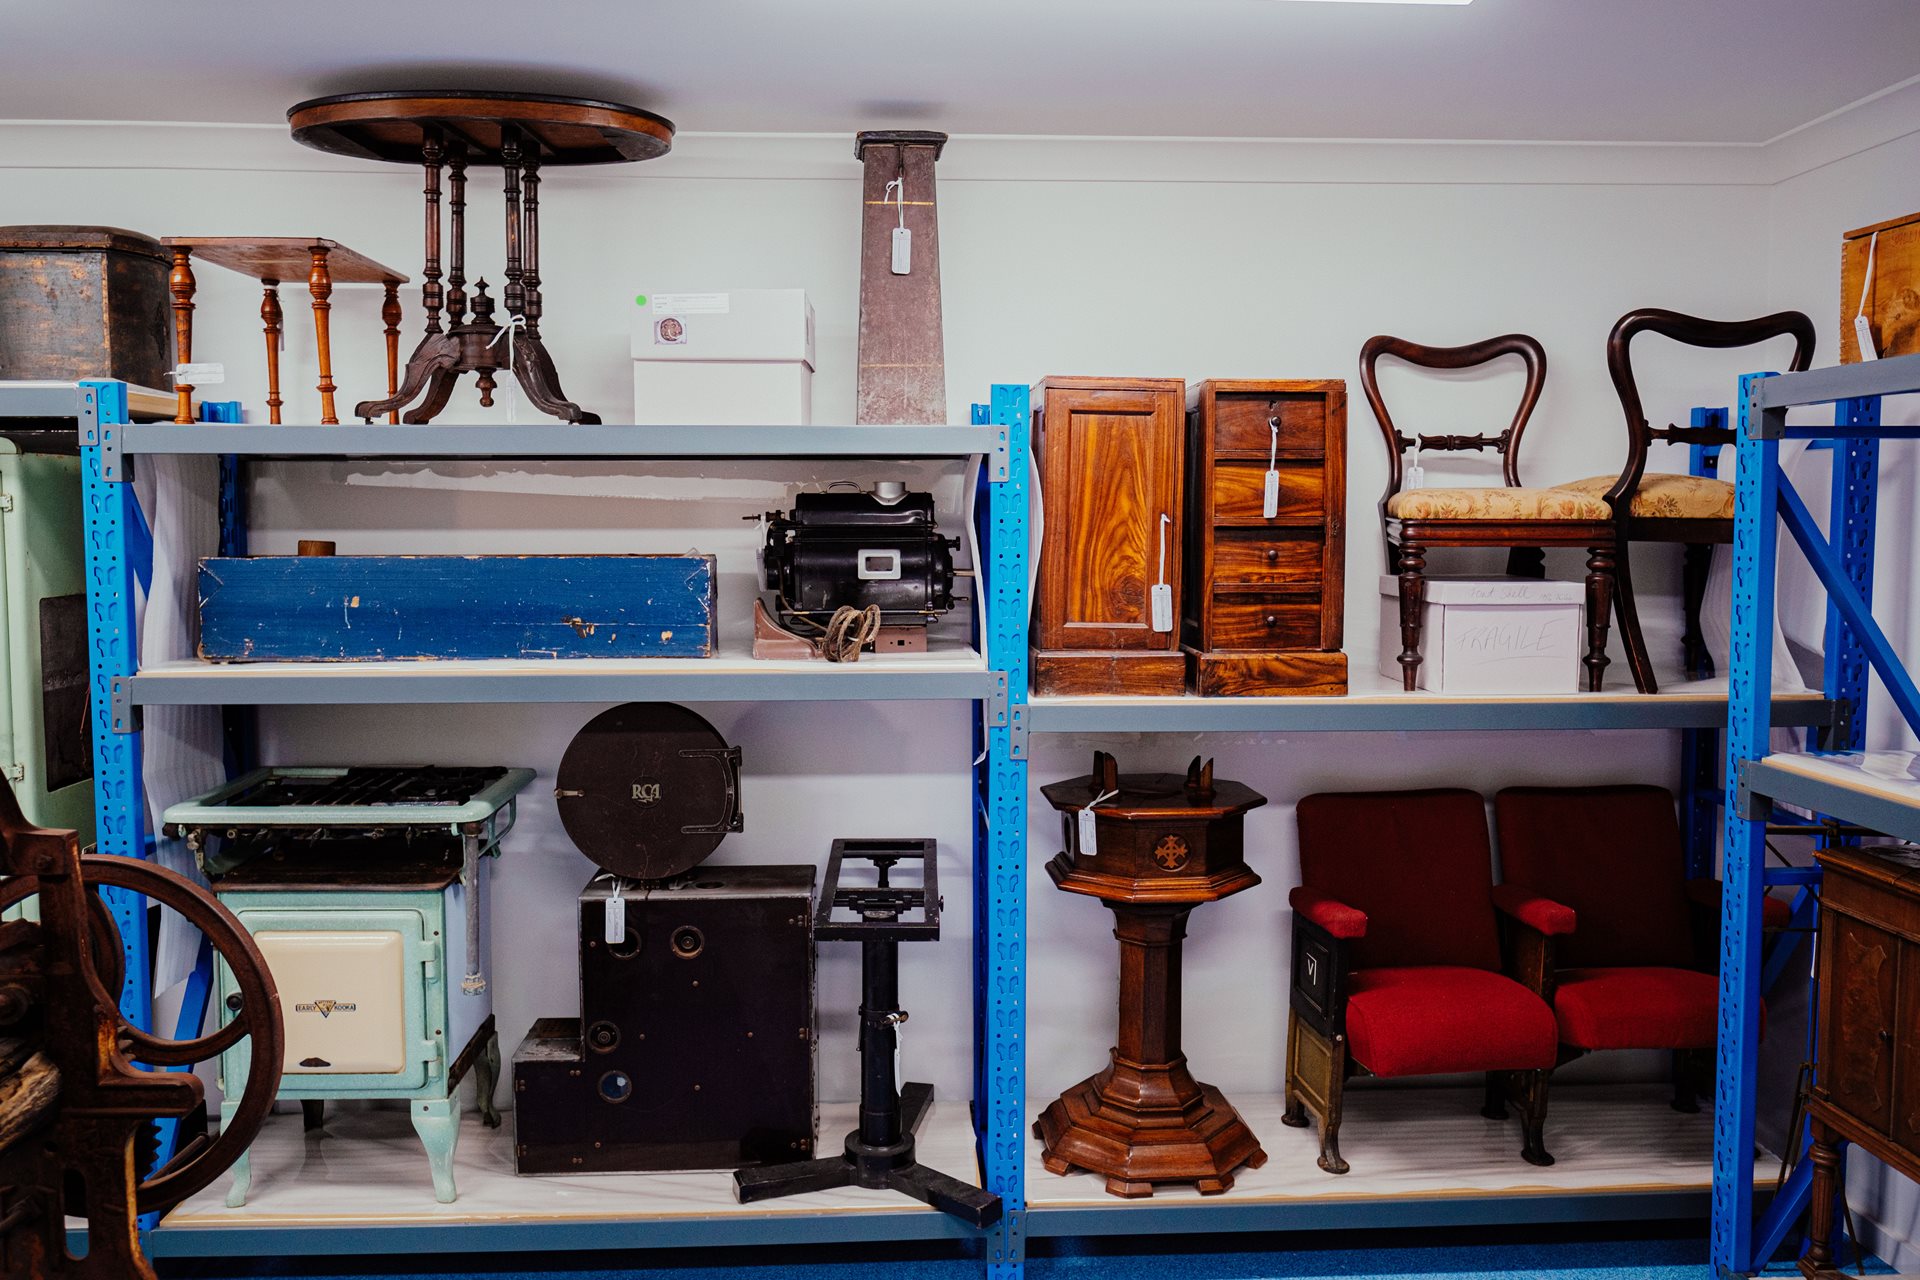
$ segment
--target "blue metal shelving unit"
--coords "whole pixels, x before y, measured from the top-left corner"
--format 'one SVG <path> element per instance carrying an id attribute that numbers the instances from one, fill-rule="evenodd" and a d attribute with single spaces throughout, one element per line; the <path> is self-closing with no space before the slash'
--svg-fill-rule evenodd
<path id="1" fill-rule="evenodd" d="M 1783 375 L 1747 375 L 1739 390 L 1730 690 L 1726 759 L 1719 1065 L 1717 1088 L 1712 1260 L 1719 1275 L 1749 1274 L 1772 1258 L 1806 1208 L 1810 1164 L 1805 1161 L 1757 1221 L 1752 1200 L 1760 1002 L 1766 976 L 1761 959 L 1760 900 L 1770 882 L 1798 885 L 1797 918 L 1810 918 L 1809 874 L 1765 868 L 1766 827 L 1777 803 L 1790 803 L 1878 830 L 1920 832 L 1920 806 L 1887 803 L 1786 767 L 1800 752 L 1770 757 L 1774 607 L 1779 525 L 1783 520 L 1828 592 L 1823 692 L 1839 712 L 1816 746 L 1819 753 L 1858 751 L 1864 746 L 1864 709 L 1869 665 L 1882 677 L 1907 723 L 1920 734 L 1920 694 L 1870 614 L 1879 439 L 1920 437 L 1920 427 L 1881 425 L 1880 397 L 1920 390 L 1920 355 Z M 1835 441 L 1828 535 L 1822 536 L 1805 504 L 1779 467 L 1780 443 L 1793 438 Z M 1788 425 L 1789 408 L 1834 404 L 1832 426 Z"/>
<path id="2" fill-rule="evenodd" d="M 1028 534 L 1028 389 L 997 385 L 966 427 L 651 428 L 333 427 L 129 426 L 120 384 L 90 383 L 75 390 L 83 444 L 102 850 L 142 850 L 139 709 L 142 705 L 602 701 L 645 696 L 686 700 L 962 699 L 976 706 L 973 1128 L 983 1182 L 1006 1200 L 1002 1224 L 980 1236 L 985 1267 L 996 1280 L 1018 1280 L 1028 1236 L 1635 1219 L 1699 1214 L 1706 1194 L 1695 1189 L 1522 1198 L 1384 1197 L 1334 1205 L 1301 1201 L 1121 1204 L 1029 1210 L 1025 1199 L 1027 742 L 1033 732 L 1714 730 L 1729 720 L 1728 699 L 1701 691 L 1463 699 L 1385 692 L 1334 699 L 1027 699 Z M 148 452 L 219 457 L 222 547 L 244 549 L 245 458 L 980 457 L 976 504 L 984 661 L 917 671 L 876 667 L 797 671 L 556 663 L 486 671 L 460 664 L 341 668 L 139 666 L 133 632 L 132 549 L 141 529 L 129 461 Z M 818 1214 L 666 1216 L 569 1223 L 498 1224 L 161 1228 L 149 1238 L 155 1255 L 322 1254 L 377 1248 L 389 1252 L 612 1248 L 884 1239 L 962 1239 L 974 1234 L 933 1212 L 851 1215 Z M 1836 718 L 1835 690 L 1858 688 L 1831 678 L 1827 695 L 1755 699 L 1750 678 L 1727 745 L 1764 744 L 1766 725 L 1810 726 L 1839 741 L 1858 734 L 1859 716 Z M 1732 1195 L 1751 1227 L 1751 1052 L 1721 1070 L 1723 1126 L 1728 1091 L 1748 1102 L 1746 1128 L 1721 1133 L 1714 1186 L 1715 1218 Z M 1703 732 L 1681 789 L 1688 814 L 1712 813 L 1695 792 L 1716 786 Z M 117 908 L 131 950 L 145 964 L 144 910 L 131 901 Z M 1748 1136 L 1743 1192 L 1727 1141 Z M 1730 883 L 1729 913 L 1757 906 L 1750 891 Z M 1745 989 L 1750 962 L 1725 964 L 1729 986 Z M 137 1012 L 145 989 L 130 963 L 128 1012 Z M 1736 625 L 1736 673 L 1754 660 Z M 1757 928 L 1729 931 L 1730 945 L 1757 944 Z M 1855 574 L 1870 566 L 1870 532 L 1854 559 Z M 1870 473 L 1870 460 L 1849 455 L 1850 474 Z"/>
<path id="3" fill-rule="evenodd" d="M 1023 1254 L 1026 750 L 1027 387 L 997 386 L 970 426 L 714 428 L 569 427 L 534 433 L 518 427 L 287 427 L 130 425 L 124 384 L 96 381 L 63 388 L 15 385 L 0 390 L 0 412 L 76 419 L 83 461 L 100 852 L 139 855 L 147 848 L 141 768 L 140 706 L 165 704 L 246 707 L 272 703 L 613 701 L 634 697 L 723 700 L 963 699 L 976 706 L 980 758 L 975 770 L 975 1133 L 983 1183 L 1006 1200 L 1002 1222 L 983 1236 L 988 1272 L 1017 1278 Z M 131 459 L 143 453 L 218 456 L 221 547 L 239 552 L 246 542 L 244 460 L 251 458 L 795 458 L 980 457 L 981 583 L 986 600 L 983 663 L 930 664 L 929 668 L 715 671 L 697 666 L 560 663 L 482 671 L 452 663 L 401 670 L 182 666 L 142 671 L 136 635 L 135 552 L 145 530 L 131 483 Z M 937 1212 L 896 1215 L 700 1215 L 619 1222 L 406 1228 L 377 1232 L 391 1251 L 580 1248 L 966 1237 L 973 1234 Z M 370 1237 L 357 1228 L 207 1231 L 189 1252 L 223 1254 L 358 1251 Z M 113 895 L 112 906 L 129 954 L 123 1009 L 144 1027 L 152 1020 L 145 903 L 133 895 Z M 164 1229 L 148 1239 L 155 1255 L 175 1253 Z"/>

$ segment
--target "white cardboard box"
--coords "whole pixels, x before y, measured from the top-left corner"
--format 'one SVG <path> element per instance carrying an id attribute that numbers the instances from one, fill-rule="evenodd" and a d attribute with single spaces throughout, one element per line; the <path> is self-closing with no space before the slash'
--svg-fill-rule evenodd
<path id="1" fill-rule="evenodd" d="M 814 312 L 804 291 L 796 288 L 694 293 L 657 293 L 636 308 L 630 347 L 634 368 L 636 425 L 803 425 L 811 422 L 811 381 L 815 362 Z"/>
<path id="2" fill-rule="evenodd" d="M 1585 645 L 1583 618 L 1584 583 L 1506 578 L 1463 578 L 1430 577 L 1425 580 L 1421 662 L 1416 687 L 1449 693 L 1498 693 L 1577 692 L 1581 686 Z M 1398 681 L 1402 676 L 1398 577 L 1383 574 L 1378 582 L 1381 599 L 1379 672 Z"/>

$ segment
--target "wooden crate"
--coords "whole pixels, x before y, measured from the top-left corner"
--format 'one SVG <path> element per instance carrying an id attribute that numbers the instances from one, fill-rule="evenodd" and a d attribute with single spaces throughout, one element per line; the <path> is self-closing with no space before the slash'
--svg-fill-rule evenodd
<path id="1" fill-rule="evenodd" d="M 313 662 L 446 659 L 711 657 L 714 644 L 714 559 L 704 555 L 374 556 L 207 558 L 199 566 L 200 621 L 199 656 L 212 661 L 296 661 Z"/>
<path id="2" fill-rule="evenodd" d="M 1863 286 L 1866 290 L 1866 309 L 1880 357 L 1920 353 L 1920 212 L 1850 231 L 1843 236 L 1841 271 L 1840 362 L 1857 363 L 1861 357 L 1855 334 L 1855 316 L 1860 313 Z M 1870 246 L 1873 258 L 1873 280 L 1867 288 L 1866 272 Z"/>
<path id="3" fill-rule="evenodd" d="M 0 380 L 76 380 L 108 377 L 155 389 L 171 390 L 172 345 L 168 256 L 157 241 L 134 232 L 108 227 L 78 226 L 0 226 Z"/>
<path id="4" fill-rule="evenodd" d="M 1341 695 L 1349 688 L 1343 641 L 1346 393 L 1344 380 L 1209 380 L 1190 387 L 1187 399 L 1187 591 L 1181 642 L 1193 690 L 1204 695 Z M 1275 515 L 1263 514 L 1268 467 L 1277 473 Z"/>

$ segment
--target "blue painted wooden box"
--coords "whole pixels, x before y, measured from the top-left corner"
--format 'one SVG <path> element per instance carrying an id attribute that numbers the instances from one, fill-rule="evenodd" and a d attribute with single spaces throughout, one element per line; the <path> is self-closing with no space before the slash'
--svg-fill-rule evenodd
<path id="1" fill-rule="evenodd" d="M 355 661 L 432 659 L 710 657 L 714 646 L 714 559 L 703 555 L 375 556 L 274 556 L 203 559 L 199 566 L 199 657 L 214 661 Z"/>

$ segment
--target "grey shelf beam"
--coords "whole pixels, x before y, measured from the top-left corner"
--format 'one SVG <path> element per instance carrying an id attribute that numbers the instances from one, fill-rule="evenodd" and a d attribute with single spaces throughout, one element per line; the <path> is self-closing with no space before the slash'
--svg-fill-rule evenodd
<path id="1" fill-rule="evenodd" d="M 164 1221 L 145 1238 L 147 1252 L 153 1258 L 183 1258 L 557 1252 L 975 1238 L 980 1234 L 948 1215 L 930 1210 L 911 1209 L 899 1212 L 850 1214 L 842 1211 L 807 1214 L 784 1212 L 761 1216 L 734 1213 L 624 1219 L 383 1224 L 368 1222 L 340 1226 L 170 1227 Z M 84 1239 L 84 1231 L 70 1234 L 70 1239 Z"/>
<path id="2" fill-rule="evenodd" d="M 993 454 L 1003 446 L 1005 427 L 956 425 L 648 426 L 541 423 L 524 424 L 452 425 L 385 425 L 147 424 L 122 429 L 119 448 L 128 455 L 236 455 L 255 458 L 328 460 L 361 459 L 581 460 L 847 457 L 852 458 L 962 457 Z"/>
<path id="3" fill-rule="evenodd" d="M 1849 399 L 1898 394 L 1920 391 L 1920 353 L 1878 360 L 1832 366 L 1760 379 L 1754 394 L 1758 409 L 1775 409 L 1828 403 Z"/>
<path id="4" fill-rule="evenodd" d="M 859 664 L 815 671 L 710 672 L 690 662 L 688 671 L 597 672 L 571 668 L 474 671 L 458 663 L 422 663 L 363 670 L 346 663 L 297 672 L 265 671 L 237 665 L 136 675 L 120 682 L 114 701 L 132 706 L 588 703 L 651 700 L 694 701 L 993 700 L 1003 695 L 1000 678 L 988 671 L 914 671 L 897 669 L 862 669 Z"/>
<path id="5" fill-rule="evenodd" d="M 1621 1221 L 1704 1217 L 1711 1201 L 1708 1189 L 1677 1189 L 1627 1192 L 1585 1192 L 1502 1195 L 1383 1196 L 1376 1198 L 1304 1199 L 1292 1201 L 1236 1201 L 1230 1196 L 1198 1203 L 1189 1200 L 1141 1201 L 1092 1206 L 1030 1205 L 1023 1220 L 1028 1237 L 1040 1237 L 1413 1228 L 1554 1222 Z"/>
<path id="6" fill-rule="evenodd" d="M 1726 697 L 1670 697 L 1655 695 L 1588 700 L 1571 697 L 1462 701 L 1409 697 L 1289 698 L 1184 698 L 1117 700 L 1110 705 L 1090 700 L 1030 699 L 1025 716 L 1029 733 L 1419 731 L 1567 730 L 1657 730 L 1723 728 L 1728 714 Z M 1778 727 L 1831 726 L 1837 705 L 1822 698 L 1777 698 L 1773 703 L 1773 723 Z"/>
<path id="7" fill-rule="evenodd" d="M 1740 793 L 1750 804 L 1761 799 L 1811 810 L 1903 840 L 1920 842 L 1920 807 L 1794 771 L 1771 766 L 1765 760 L 1747 760 L 1740 763 Z"/>
<path id="8" fill-rule="evenodd" d="M 0 381 L 0 418 L 77 419 L 82 415 L 83 405 L 80 385 L 71 382 Z"/>

